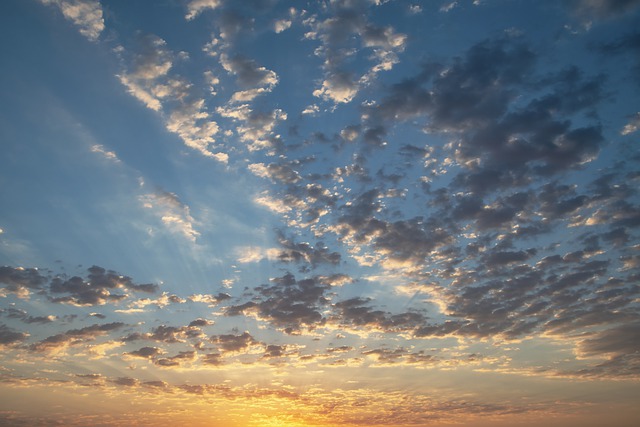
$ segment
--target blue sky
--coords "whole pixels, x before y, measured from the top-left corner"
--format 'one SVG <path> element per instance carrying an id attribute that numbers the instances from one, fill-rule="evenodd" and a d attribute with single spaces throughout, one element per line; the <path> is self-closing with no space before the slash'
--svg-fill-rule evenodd
<path id="1" fill-rule="evenodd" d="M 640 65 L 637 1 L 590 0 L 529 2 L 492 0 L 414 2 L 395 0 L 278 1 L 172 0 L 154 2 L 103 0 L 9 0 L 1 3 L 0 208 L 0 420 L 7 425 L 145 425 L 296 426 L 539 425 L 542 419 L 549 426 L 636 425 L 640 368 L 638 160 Z"/>

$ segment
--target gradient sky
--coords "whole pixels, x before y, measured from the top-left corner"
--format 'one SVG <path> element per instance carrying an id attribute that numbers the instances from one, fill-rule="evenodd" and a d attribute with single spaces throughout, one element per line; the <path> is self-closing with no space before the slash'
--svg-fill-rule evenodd
<path id="1" fill-rule="evenodd" d="M 640 2 L 636 0 L 512 1 L 296 0 L 3 0 L 0 4 L 0 420 L 2 426 L 279 426 L 283 427 L 530 426 L 637 426 L 640 419 L 640 149 Z"/>

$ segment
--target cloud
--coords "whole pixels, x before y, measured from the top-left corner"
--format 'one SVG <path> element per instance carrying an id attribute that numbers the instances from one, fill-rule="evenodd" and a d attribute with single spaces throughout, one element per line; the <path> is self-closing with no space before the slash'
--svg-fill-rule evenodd
<path id="1" fill-rule="evenodd" d="M 263 163 L 257 163 L 248 165 L 248 169 L 257 176 L 265 178 L 270 178 L 271 180 L 281 182 L 287 184 L 294 184 L 300 181 L 301 178 L 296 170 L 291 166 L 295 166 L 295 163 L 288 165 L 280 163 L 273 163 L 266 165 Z"/>
<path id="2" fill-rule="evenodd" d="M 148 359 L 152 358 L 160 354 L 162 354 L 162 352 L 159 348 L 155 347 L 143 347 L 139 349 L 125 354 L 135 357 L 143 358 Z"/>
<path id="3" fill-rule="evenodd" d="M 3 324 L 0 324 L 0 346 L 8 346 L 17 344 L 25 340 L 29 336 L 27 333 L 19 332 L 15 331 Z"/>
<path id="4" fill-rule="evenodd" d="M 123 322 L 113 322 L 104 324 L 96 324 L 84 327 L 80 329 L 72 329 L 62 333 L 50 336 L 45 339 L 30 345 L 29 349 L 35 352 L 57 352 L 70 346 L 80 345 L 93 340 L 98 337 L 106 335 L 125 326 Z"/>
<path id="5" fill-rule="evenodd" d="M 189 206 L 182 203 L 176 194 L 167 192 L 162 190 L 158 190 L 155 192 L 141 196 L 140 199 L 144 207 L 152 210 L 159 216 L 163 224 L 172 232 L 181 235 L 189 241 L 195 242 L 200 234 L 194 227 L 195 221 L 191 215 Z"/>
<path id="6" fill-rule="evenodd" d="M 634 66 L 630 68 L 630 73 L 631 78 L 635 79 L 638 84 L 640 84 L 640 80 L 638 77 L 638 72 L 640 69 L 640 32 L 634 31 L 623 35 L 612 41 L 595 45 L 596 48 L 599 52 L 607 57 L 615 56 L 622 59 L 631 59 L 635 62 Z"/>
<path id="7" fill-rule="evenodd" d="M 196 351 L 182 351 L 176 355 L 166 358 L 160 358 L 154 361 L 155 364 L 162 367 L 173 367 L 180 366 L 184 362 L 193 361 L 196 357 Z"/>
<path id="8" fill-rule="evenodd" d="M 274 259 L 279 252 L 277 248 L 271 248 L 267 249 L 255 246 L 249 246 L 245 247 L 240 247 L 235 250 L 236 255 L 239 263 L 249 263 L 258 262 L 264 259 Z"/>
<path id="9" fill-rule="evenodd" d="M 640 362 L 638 344 L 639 325 L 636 321 L 616 326 L 587 335 L 587 338 L 580 341 L 577 348 L 580 358 L 604 360 L 589 365 L 581 369 L 559 371 L 556 376 L 565 376 L 581 378 L 612 378 L 616 379 L 637 378 L 640 374 Z"/>
<path id="10" fill-rule="evenodd" d="M 81 34 L 91 41 L 97 41 L 105 27 L 102 8 L 98 0 L 40 0 L 42 4 L 55 6 L 60 10 L 66 19 L 74 23 L 78 28 Z"/>
<path id="11" fill-rule="evenodd" d="M 130 94 L 145 104 L 146 107 L 157 112 L 163 116 L 167 130 L 179 136 L 186 145 L 204 155 L 226 163 L 229 156 L 225 153 L 215 151 L 215 137 L 219 131 L 219 126 L 207 110 L 205 101 L 196 91 L 192 84 L 180 76 L 171 72 L 175 62 L 182 57 L 167 49 L 166 41 L 157 36 L 149 34 L 139 34 L 136 39 L 137 47 L 131 52 L 121 47 L 116 51 L 122 58 L 125 65 L 123 72 L 118 75 L 119 80 L 128 90 Z"/>
<path id="12" fill-rule="evenodd" d="M 167 343 L 182 343 L 191 338 L 196 338 L 202 336 L 202 331 L 196 326 L 178 326 L 180 327 L 161 325 L 160 326 L 153 328 L 150 333 L 144 334 L 140 334 L 135 338 L 150 340 Z"/>
<path id="13" fill-rule="evenodd" d="M 226 316 L 249 315 L 254 315 L 261 319 L 269 322 L 275 326 L 282 329 L 288 334 L 300 333 L 304 329 L 312 330 L 323 325 L 326 321 L 321 313 L 322 308 L 328 301 L 323 293 L 332 287 L 326 280 L 320 277 L 307 278 L 298 281 L 290 272 L 283 276 L 270 279 L 271 285 L 264 285 L 254 288 L 258 298 L 246 303 L 227 307 L 225 311 Z"/>
<path id="14" fill-rule="evenodd" d="M 187 5 L 187 9 L 188 11 L 185 17 L 187 20 L 191 20 L 198 16 L 202 11 L 209 9 L 217 9 L 222 5 L 223 1 L 221 0 L 191 0 Z"/>
<path id="15" fill-rule="evenodd" d="M 276 109 L 269 112 L 261 112 L 255 111 L 247 104 L 225 106 L 216 108 L 217 113 L 223 117 L 232 119 L 235 122 L 239 122 L 235 129 L 241 140 L 247 144 L 250 151 L 255 151 L 272 148 L 274 144 L 269 137 L 272 135 L 277 124 L 281 121 L 287 120 L 287 113 L 280 109 Z"/>
<path id="16" fill-rule="evenodd" d="M 640 1 L 636 0 L 573 0 L 571 3 L 574 13 L 585 18 L 600 19 L 612 18 L 627 13 L 640 6 Z"/>
<path id="17" fill-rule="evenodd" d="M 35 324 L 33 323 L 43 324 L 50 323 L 56 320 L 56 316 L 52 315 L 44 316 L 32 316 L 28 314 L 26 310 L 19 309 L 12 307 L 5 309 L 0 309 L 0 313 L 4 314 L 7 318 L 14 319 L 18 319 L 27 324 Z"/>
<path id="18" fill-rule="evenodd" d="M 219 348 L 225 352 L 238 352 L 247 350 L 251 346 L 258 344 L 258 342 L 247 331 L 239 335 L 227 334 L 218 335 L 210 337 L 211 342 L 217 344 Z"/>
<path id="19" fill-rule="evenodd" d="M 54 277 L 49 284 L 49 288 L 50 297 L 53 302 L 63 303 L 80 306 L 103 305 L 110 302 L 117 302 L 123 300 L 129 296 L 126 292 L 139 292 L 152 293 L 157 291 L 158 287 L 154 284 L 137 284 L 129 277 L 121 275 L 116 272 L 97 266 L 93 266 L 87 269 L 88 273 L 86 280 L 78 276 L 74 276 L 70 278 L 58 277 Z M 126 293 L 113 293 L 115 290 L 123 291 Z"/>
<path id="20" fill-rule="evenodd" d="M 194 99 L 183 103 L 180 108 L 176 108 L 169 116 L 166 124 L 167 130 L 176 134 L 182 139 L 187 146 L 198 151 L 205 156 L 213 158 L 223 163 L 228 163 L 228 155 L 225 153 L 211 151 L 210 147 L 215 141 L 215 136 L 220 131 L 217 122 L 211 120 L 210 114 L 206 112 L 205 102 L 204 99 Z"/>
<path id="21" fill-rule="evenodd" d="M 468 50 L 465 57 L 456 59 L 452 65 L 429 64 L 425 66 L 422 73 L 393 87 L 390 95 L 367 110 L 363 118 L 379 125 L 380 121 L 400 122 L 412 119 L 422 119 L 430 132 L 439 132 L 452 135 L 451 144 L 457 163 L 465 168 L 455 180 L 463 187 L 488 190 L 527 184 L 535 176 L 549 176 L 580 167 L 594 159 L 604 141 L 600 124 L 594 124 L 573 128 L 568 117 L 579 111 L 588 111 L 604 98 L 601 78 L 585 79 L 580 70 L 571 67 L 541 80 L 550 89 L 547 93 L 522 105 L 514 103 L 515 96 L 538 80 L 534 75 L 536 56 L 525 43 L 516 39 L 501 38 L 478 43 Z M 493 186 L 483 185 L 489 178 L 493 181 Z"/>
<path id="22" fill-rule="evenodd" d="M 397 314 L 392 314 L 381 310 L 377 310 L 367 306 L 371 300 L 367 298 L 355 297 L 350 299 L 337 302 L 333 305 L 336 310 L 337 317 L 334 319 L 342 326 L 352 327 L 358 329 L 364 327 L 383 332 L 392 332 L 396 333 L 406 331 L 412 331 L 418 327 L 424 325 L 426 319 L 422 314 L 415 312 L 408 312 Z"/>
<path id="23" fill-rule="evenodd" d="M 308 243 L 295 243 L 291 240 L 286 238 L 283 234 L 279 234 L 279 243 L 282 248 L 275 258 L 282 262 L 303 262 L 313 268 L 321 264 L 331 264 L 336 265 L 340 263 L 341 259 L 340 253 L 336 252 L 331 252 L 327 247 L 320 243 L 314 247 Z"/>
<path id="24" fill-rule="evenodd" d="M 47 281 L 46 277 L 41 275 L 38 269 L 32 268 L 1 266 L 0 269 L 0 283 L 6 286 L 0 289 L 0 296 L 5 296 L 7 292 L 14 294 L 22 298 L 27 298 L 32 290 L 40 290 Z"/>
<path id="25" fill-rule="evenodd" d="M 443 4 L 440 8 L 439 11 L 445 13 L 449 12 L 459 5 L 458 4 L 457 1 L 453 1 L 453 2 Z"/>
<path id="26" fill-rule="evenodd" d="M 591 337 L 582 341 L 578 348 L 582 356 L 609 355 L 614 356 L 627 355 L 636 355 L 640 354 L 640 323 L 630 323 L 622 325 L 596 333 Z"/>
<path id="27" fill-rule="evenodd" d="M 252 100 L 257 96 L 264 93 L 271 92 L 278 82 L 278 78 L 276 73 L 258 65 L 254 60 L 238 55 L 230 57 L 225 53 L 220 55 L 220 62 L 224 69 L 231 74 L 236 76 L 238 85 L 245 90 L 235 93 L 230 100 L 233 102 L 247 102 Z"/>
<path id="28" fill-rule="evenodd" d="M 639 129 L 640 129 L 640 112 L 632 116 L 630 121 L 624 127 L 621 131 L 620 130 L 621 135 L 628 135 L 635 132 Z"/>
<path id="29" fill-rule="evenodd" d="M 318 39 L 322 42 L 322 46 L 316 50 L 316 55 L 324 58 L 325 77 L 320 88 L 314 91 L 313 95 L 338 104 L 351 102 L 362 87 L 371 83 L 379 72 L 389 70 L 398 62 L 397 54 L 404 50 L 407 36 L 395 32 L 393 28 L 376 26 L 367 20 L 367 10 L 369 5 L 364 1 L 337 1 L 331 3 L 332 16 L 322 21 L 316 16 L 309 17 L 303 22 L 312 30 L 306 34 L 307 38 Z M 359 76 L 346 69 L 347 59 L 355 55 L 360 48 L 372 49 L 373 53 L 370 59 L 374 60 L 374 65 L 365 73 Z M 352 35 L 356 37 L 361 41 L 359 46 L 351 42 Z"/>

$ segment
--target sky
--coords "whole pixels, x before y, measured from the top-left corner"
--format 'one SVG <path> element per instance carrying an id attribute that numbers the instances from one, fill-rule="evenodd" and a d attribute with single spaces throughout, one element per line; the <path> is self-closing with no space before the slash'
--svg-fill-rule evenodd
<path id="1" fill-rule="evenodd" d="M 506 1 L 304 0 L 6 0 L 0 3 L 0 423 L 4 426 L 77 426 L 354 427 L 465 426 L 632 427 L 640 421 L 640 25 L 639 0 Z"/>

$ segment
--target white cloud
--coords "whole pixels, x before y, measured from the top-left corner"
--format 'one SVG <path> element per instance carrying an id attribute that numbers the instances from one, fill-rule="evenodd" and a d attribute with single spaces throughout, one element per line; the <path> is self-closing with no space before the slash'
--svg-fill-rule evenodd
<path id="1" fill-rule="evenodd" d="M 98 153 L 105 157 L 106 159 L 111 160 L 116 162 L 120 162 L 115 152 L 111 151 L 108 151 L 104 146 L 100 144 L 96 144 L 91 147 L 91 151 L 97 153 Z"/>
<path id="2" fill-rule="evenodd" d="M 258 262 L 264 259 L 274 259 L 278 255 L 280 251 L 275 248 L 265 248 L 254 246 L 246 246 L 244 247 L 239 247 L 234 250 L 237 257 L 237 261 L 240 263 L 251 263 Z"/>
<path id="3" fill-rule="evenodd" d="M 307 114 L 314 115 L 318 113 L 319 111 L 319 107 L 315 104 L 314 104 L 307 106 L 302 112 L 301 114 Z"/>
<path id="4" fill-rule="evenodd" d="M 274 23 L 274 30 L 276 33 L 280 33 L 288 29 L 292 26 L 292 20 L 283 19 L 279 20 Z"/>
<path id="5" fill-rule="evenodd" d="M 454 1 L 447 4 L 442 5 L 440 8 L 440 12 L 446 13 L 458 6 L 457 1 Z"/>
<path id="6" fill-rule="evenodd" d="M 140 101 L 145 104 L 146 107 L 152 110 L 157 111 L 161 110 L 162 106 L 159 100 L 155 97 L 148 91 L 143 88 L 139 85 L 129 79 L 127 76 L 122 75 L 118 77 L 120 81 L 127 89 L 129 93 Z"/>
<path id="7" fill-rule="evenodd" d="M 632 117 L 630 121 L 624 127 L 621 131 L 621 135 L 628 135 L 637 131 L 640 129 L 640 111 L 633 116 Z"/>
<path id="8" fill-rule="evenodd" d="M 279 108 L 270 112 L 255 112 L 246 104 L 235 106 L 218 107 L 216 112 L 224 117 L 229 118 L 243 122 L 235 128 L 242 141 L 248 143 L 248 147 L 250 151 L 254 151 L 271 147 L 271 143 L 267 138 L 274 133 L 273 131 L 278 122 L 287 119 L 287 114 Z"/>
<path id="9" fill-rule="evenodd" d="M 187 6 L 188 12 L 185 17 L 187 20 L 191 20 L 198 16 L 203 10 L 210 9 L 216 9 L 222 4 L 222 0 L 192 0 Z"/>
<path id="10" fill-rule="evenodd" d="M 131 56 L 131 72 L 124 72 L 118 77 L 130 94 L 145 104 L 146 107 L 157 112 L 162 112 L 167 130 L 179 136 L 185 145 L 197 151 L 206 156 L 226 164 L 228 160 L 228 154 L 221 152 L 216 152 L 212 146 L 215 142 L 215 136 L 219 131 L 219 126 L 206 109 L 205 100 L 194 95 L 193 84 L 180 76 L 168 74 L 173 66 L 173 59 L 181 56 L 173 53 L 166 48 L 166 41 L 154 35 L 147 35 L 139 38 L 140 49 Z M 215 87 L 220 81 L 210 72 L 204 72 L 205 81 L 210 85 L 210 91 L 215 94 Z M 126 56 L 127 51 L 121 47 L 116 50 L 121 56 Z"/>
<path id="11" fill-rule="evenodd" d="M 181 235 L 194 243 L 200 234 L 194 227 L 195 221 L 191 215 L 189 206 L 183 204 L 175 194 L 158 190 L 157 192 L 144 195 L 139 198 L 145 208 L 153 210 L 167 228 L 173 233 Z"/>
<path id="12" fill-rule="evenodd" d="M 292 210 L 292 207 L 287 204 L 284 200 L 277 199 L 270 196 L 265 192 L 260 195 L 254 198 L 254 202 L 259 205 L 265 207 L 273 212 L 280 214 L 286 213 Z"/>
<path id="13" fill-rule="evenodd" d="M 218 124 L 210 118 L 209 112 L 206 112 L 203 99 L 197 99 L 174 110 L 169 116 L 166 124 L 167 130 L 176 134 L 184 141 L 185 145 L 198 151 L 208 157 L 212 157 L 220 160 L 229 158 L 221 155 L 220 157 L 220 153 L 216 154 L 209 150 L 209 145 L 215 142 L 214 136 L 218 133 L 219 129 Z"/>
<path id="14" fill-rule="evenodd" d="M 66 18 L 74 23 L 78 27 L 81 34 L 92 41 L 96 41 L 105 28 L 102 8 L 98 0 L 39 0 L 44 4 L 57 6 Z"/>

